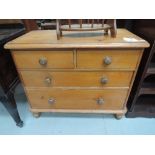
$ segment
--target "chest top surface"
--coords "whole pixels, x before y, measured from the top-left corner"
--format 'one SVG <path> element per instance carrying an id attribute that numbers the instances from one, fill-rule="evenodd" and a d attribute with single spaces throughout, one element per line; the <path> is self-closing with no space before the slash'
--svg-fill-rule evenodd
<path id="1" fill-rule="evenodd" d="M 149 43 L 141 38 L 132 33 L 125 29 L 118 29 L 117 32 L 117 38 L 112 38 L 109 33 L 109 35 L 104 35 L 103 37 L 103 33 L 102 31 L 94 32 L 69 32 L 64 32 L 63 37 L 59 40 L 57 40 L 56 34 L 56 30 L 38 30 L 32 31 L 12 41 L 7 43 L 5 46 L 6 49 L 11 49 L 15 50 L 24 49 L 42 49 L 63 48 L 144 48 L 149 47 Z"/>

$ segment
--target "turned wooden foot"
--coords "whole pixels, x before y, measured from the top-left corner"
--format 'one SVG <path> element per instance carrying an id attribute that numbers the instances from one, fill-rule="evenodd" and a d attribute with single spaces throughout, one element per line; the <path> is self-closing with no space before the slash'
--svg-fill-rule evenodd
<path id="1" fill-rule="evenodd" d="M 114 114 L 115 118 L 119 120 L 120 119 L 125 115 L 123 114 L 115 114 L 115 116 Z"/>
<path id="2" fill-rule="evenodd" d="M 34 112 L 32 113 L 35 118 L 39 118 L 41 114 L 40 112 Z"/>

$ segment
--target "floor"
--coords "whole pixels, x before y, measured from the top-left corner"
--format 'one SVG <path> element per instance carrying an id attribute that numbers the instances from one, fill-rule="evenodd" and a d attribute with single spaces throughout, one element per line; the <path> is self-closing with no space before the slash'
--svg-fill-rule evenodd
<path id="1" fill-rule="evenodd" d="M 65 114 L 43 113 L 40 118 L 34 118 L 30 112 L 29 113 L 29 108 L 27 102 L 27 100 L 23 92 L 21 85 L 19 85 L 16 90 L 16 95 L 15 95 L 19 112 L 21 117 L 24 122 L 24 127 L 22 128 L 17 127 L 12 119 L 8 114 L 5 108 L 0 103 L 0 134 L 3 135 L 28 135 L 49 135 L 47 134 L 54 135 L 74 135 L 72 134 L 79 135 L 100 135 L 98 134 L 107 135 L 122 135 L 126 134 L 128 135 L 132 134 L 136 135 L 143 134 L 141 135 L 155 134 L 155 119 L 139 118 L 133 118 L 135 119 L 128 118 L 124 118 L 120 120 L 116 120 L 112 115 L 101 115 L 79 114 Z"/>

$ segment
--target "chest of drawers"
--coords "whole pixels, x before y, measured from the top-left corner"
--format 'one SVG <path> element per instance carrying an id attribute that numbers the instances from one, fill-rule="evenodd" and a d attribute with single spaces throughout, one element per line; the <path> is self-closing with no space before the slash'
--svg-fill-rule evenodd
<path id="1" fill-rule="evenodd" d="M 30 32 L 12 41 L 5 45 L 5 48 L 11 49 L 13 58 L 22 82 L 30 105 L 30 109 L 36 117 L 42 112 L 67 112 L 74 113 L 72 112 L 85 113 L 108 113 L 115 114 L 116 118 L 121 118 L 126 111 L 126 103 L 132 86 L 143 51 L 143 49 L 150 45 L 145 41 L 124 29 L 118 29 L 118 33 L 116 38 L 112 38 L 108 36 L 103 37 L 103 35 L 95 32 L 90 34 L 88 33 L 71 33 L 70 36 L 66 34 L 61 40 L 57 40 L 55 31 L 47 30 L 39 30 Z M 132 42 L 127 42 L 123 39 L 124 37 L 135 38 L 136 41 Z"/>

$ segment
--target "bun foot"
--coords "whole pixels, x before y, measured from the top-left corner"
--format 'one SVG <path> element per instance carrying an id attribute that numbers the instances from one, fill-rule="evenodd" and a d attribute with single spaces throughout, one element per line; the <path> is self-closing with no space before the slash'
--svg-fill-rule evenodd
<path id="1" fill-rule="evenodd" d="M 41 114 L 40 112 L 33 112 L 33 116 L 36 118 L 39 118 Z"/>
<path id="2" fill-rule="evenodd" d="M 121 118 L 125 115 L 123 114 L 116 114 L 114 115 L 117 120 L 123 119 Z"/>

